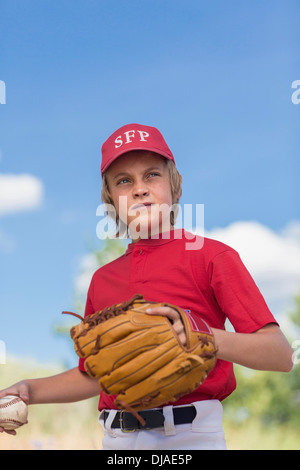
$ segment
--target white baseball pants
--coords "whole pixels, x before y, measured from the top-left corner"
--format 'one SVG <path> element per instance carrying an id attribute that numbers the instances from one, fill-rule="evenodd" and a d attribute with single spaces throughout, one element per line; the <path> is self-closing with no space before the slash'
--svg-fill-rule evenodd
<path id="1" fill-rule="evenodd" d="M 103 429 L 104 433 L 102 444 L 102 450 L 211 450 L 226 450 L 226 445 L 222 422 L 223 414 L 223 407 L 219 400 L 207 400 L 193 403 L 191 406 L 195 407 L 197 412 L 193 423 L 174 425 L 173 416 L 173 406 L 167 406 L 163 408 L 163 412 L 165 419 L 163 427 L 147 430 L 140 430 L 132 432 L 124 432 L 120 429 L 111 428 L 111 424 L 116 414 L 116 410 L 104 410 L 109 411 L 109 415 L 104 424 L 103 411 L 99 417 L 99 421 Z"/>

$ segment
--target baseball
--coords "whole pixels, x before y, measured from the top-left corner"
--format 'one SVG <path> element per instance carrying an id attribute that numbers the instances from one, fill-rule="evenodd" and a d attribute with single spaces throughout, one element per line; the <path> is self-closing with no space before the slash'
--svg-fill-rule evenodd
<path id="1" fill-rule="evenodd" d="M 13 395 L 8 395 L 0 399 L 0 427 L 6 430 L 13 430 L 21 426 L 27 422 L 28 412 L 28 408 L 24 401 L 20 397 Z"/>

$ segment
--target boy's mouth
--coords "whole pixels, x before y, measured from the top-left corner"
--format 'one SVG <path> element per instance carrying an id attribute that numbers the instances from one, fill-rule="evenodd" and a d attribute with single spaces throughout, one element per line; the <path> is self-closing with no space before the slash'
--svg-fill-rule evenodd
<path id="1" fill-rule="evenodd" d="M 138 208 L 151 206 L 154 203 L 148 202 L 144 203 L 140 203 L 132 206 L 131 209 L 134 210 L 138 209 Z"/>

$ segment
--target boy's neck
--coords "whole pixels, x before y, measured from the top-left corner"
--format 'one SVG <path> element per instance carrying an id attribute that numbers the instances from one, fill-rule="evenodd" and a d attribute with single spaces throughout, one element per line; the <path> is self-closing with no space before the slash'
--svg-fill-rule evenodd
<path id="1" fill-rule="evenodd" d="M 159 230 L 158 232 L 150 233 L 148 237 L 149 238 L 156 236 L 154 237 L 158 238 L 156 237 L 162 233 L 169 232 L 170 232 L 174 230 L 174 226 L 170 226 L 169 229 L 165 230 Z M 132 239 L 131 243 L 136 243 L 142 239 L 140 237 L 136 239 Z"/>

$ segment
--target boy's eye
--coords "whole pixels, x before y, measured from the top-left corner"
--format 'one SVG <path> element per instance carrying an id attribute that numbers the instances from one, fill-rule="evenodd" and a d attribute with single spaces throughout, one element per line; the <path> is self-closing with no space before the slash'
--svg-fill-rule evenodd
<path id="1" fill-rule="evenodd" d="M 117 183 L 117 185 L 121 184 L 121 183 L 129 181 L 128 180 L 128 178 L 124 178 L 120 179 Z"/>
<path id="2" fill-rule="evenodd" d="M 117 185 L 122 184 L 124 184 L 128 182 L 129 180 L 130 179 L 125 177 L 121 179 L 117 182 Z M 147 177 L 160 176 L 160 174 L 156 172 L 152 172 L 148 174 Z"/>

